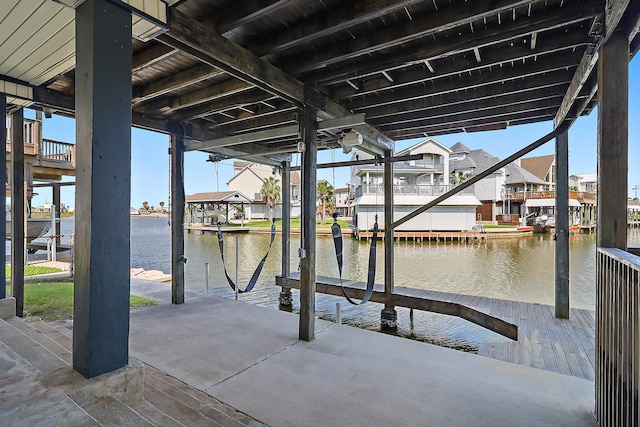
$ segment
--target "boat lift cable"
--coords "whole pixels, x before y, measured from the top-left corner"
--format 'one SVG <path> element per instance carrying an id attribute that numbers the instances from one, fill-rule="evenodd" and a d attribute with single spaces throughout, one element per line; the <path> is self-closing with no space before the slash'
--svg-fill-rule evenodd
<path id="1" fill-rule="evenodd" d="M 218 242 L 223 265 L 225 275 L 228 283 L 234 292 L 238 286 L 238 293 L 246 293 L 251 291 L 255 285 L 261 273 L 269 253 L 274 241 L 276 232 L 275 219 L 274 219 L 271 226 L 270 242 L 266 253 L 261 260 L 252 275 L 245 289 L 243 290 L 239 288 L 239 285 L 234 282 L 228 274 L 224 256 L 224 248 L 223 235 L 220 222 L 218 222 Z"/>
<path id="2" fill-rule="evenodd" d="M 362 300 L 358 303 L 351 299 L 347 294 L 342 281 L 343 253 L 343 241 L 341 228 L 337 222 L 337 213 L 333 213 L 334 222 L 331 227 L 339 273 L 340 282 L 342 293 L 349 303 L 356 305 L 364 304 L 369 300 L 372 295 L 375 281 L 376 259 L 376 250 L 378 230 L 378 217 L 376 214 L 374 224 L 372 237 L 369 254 L 368 269 L 368 274 L 365 292 Z"/>

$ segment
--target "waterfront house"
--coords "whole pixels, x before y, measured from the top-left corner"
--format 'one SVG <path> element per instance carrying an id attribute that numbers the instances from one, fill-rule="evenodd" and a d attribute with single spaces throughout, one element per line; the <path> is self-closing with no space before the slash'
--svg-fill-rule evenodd
<path id="1" fill-rule="evenodd" d="M 555 191 L 557 174 L 556 173 L 556 162 L 555 155 L 547 155 L 543 156 L 539 156 L 523 158 L 520 161 L 520 166 L 544 181 L 548 185 L 548 190 L 552 192 Z"/>
<path id="2" fill-rule="evenodd" d="M 394 219 L 400 218 L 455 187 L 448 183 L 450 150 L 433 138 L 428 138 L 411 147 L 398 152 L 395 156 L 422 155 L 422 159 L 396 162 L 394 166 L 393 189 Z M 473 188 L 470 188 L 412 219 L 397 229 L 401 231 L 461 231 L 472 230 L 476 223 L 476 208 L 480 203 L 473 193 Z M 351 185 L 354 190 L 353 211 L 353 225 L 360 230 L 370 230 L 373 226 L 376 216 L 381 229 L 384 219 L 383 165 L 352 165 L 351 172 Z M 356 149 L 353 159 L 369 159 L 373 157 Z"/>
<path id="3" fill-rule="evenodd" d="M 245 219 L 262 219 L 269 218 L 269 209 L 262 197 L 261 192 L 262 185 L 267 178 L 271 176 L 278 180 L 279 185 L 282 186 L 282 176 L 280 170 L 271 166 L 252 162 L 237 161 L 233 163 L 234 170 L 234 174 L 227 182 L 228 190 L 234 192 L 238 192 L 248 196 L 252 201 L 250 205 L 245 206 Z M 291 215 L 294 217 L 299 215 L 300 197 L 300 178 L 298 172 L 290 172 L 291 210 Z M 274 209 L 273 214 L 275 218 L 282 218 L 282 203 L 280 200 Z"/>
<path id="4" fill-rule="evenodd" d="M 522 168 L 516 163 L 510 163 L 474 184 L 474 194 L 481 203 L 476 212 L 477 220 L 484 222 L 512 223 L 517 225 L 519 217 L 525 214 L 524 203 L 527 191 L 531 192 L 546 188 L 545 182 Z M 471 149 L 459 142 L 451 147 L 450 165 L 451 177 L 452 182 L 459 183 L 480 173 L 498 163 L 501 160 L 482 149 Z"/>
<path id="5" fill-rule="evenodd" d="M 334 211 L 339 213 L 343 216 L 350 216 L 350 207 L 349 188 L 344 187 L 342 188 L 338 188 L 334 189 Z"/>

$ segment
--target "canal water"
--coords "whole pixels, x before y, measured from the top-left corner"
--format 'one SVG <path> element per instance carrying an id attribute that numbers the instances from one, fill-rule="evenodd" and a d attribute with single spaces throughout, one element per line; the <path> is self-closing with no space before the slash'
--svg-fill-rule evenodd
<path id="1" fill-rule="evenodd" d="M 554 305 L 554 242 L 552 236 L 548 234 L 513 238 L 489 238 L 486 243 L 467 244 L 458 242 L 401 242 L 395 246 L 395 285 L 400 286 Z M 481 343 L 507 340 L 499 335 L 461 319 L 444 315 L 415 311 L 412 320 L 407 309 L 398 308 L 398 335 L 473 352 Z M 187 289 L 205 292 L 205 263 L 209 263 L 209 293 L 233 299 L 235 295 L 224 279 L 216 234 L 186 233 L 185 238 L 185 272 Z M 170 272 L 170 229 L 167 218 L 133 217 L 131 221 L 131 266 Z M 570 236 L 570 306 L 583 309 L 595 309 L 595 233 Z M 239 259 L 238 272 L 241 288 L 245 287 L 255 268 L 268 248 L 269 234 L 225 234 L 225 256 L 230 277 L 235 277 L 235 250 L 237 236 Z M 363 306 L 352 306 L 343 298 L 318 294 L 316 300 L 317 315 L 321 318 L 335 321 L 337 301 L 341 306 L 343 323 L 379 331 L 380 304 L 368 303 Z M 278 310 L 279 288 L 275 286 L 275 275 L 280 274 L 281 236 L 277 236 L 254 291 L 239 296 L 239 300 Z M 356 241 L 345 235 L 343 278 L 366 281 L 369 249 L 369 243 Z M 320 234 L 317 239 L 317 275 L 338 277 L 338 272 L 332 238 Z M 376 283 L 383 283 L 384 246 L 379 242 L 377 253 Z M 291 235 L 291 270 L 296 271 L 298 267 L 297 251 L 299 236 Z M 629 229 L 630 243 L 640 247 L 640 229 Z M 63 218 L 62 233 L 73 227 L 72 219 Z M 299 309 L 298 294 L 294 289 L 294 312 Z"/>

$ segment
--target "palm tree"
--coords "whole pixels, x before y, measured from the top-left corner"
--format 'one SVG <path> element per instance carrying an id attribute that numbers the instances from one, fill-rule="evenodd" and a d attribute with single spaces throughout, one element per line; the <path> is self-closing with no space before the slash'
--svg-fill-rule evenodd
<path id="1" fill-rule="evenodd" d="M 148 203 L 147 201 L 143 201 L 142 206 L 142 208 L 146 211 L 150 210 L 149 209 Z"/>
<path id="2" fill-rule="evenodd" d="M 454 185 L 458 185 L 464 182 L 471 177 L 471 173 L 466 173 L 462 171 L 458 171 L 458 173 L 452 176 L 450 180 L 450 183 Z"/>
<path id="3" fill-rule="evenodd" d="M 165 203 L 162 201 L 160 201 L 159 204 L 160 207 L 162 212 L 164 212 L 164 207 Z"/>
<path id="4" fill-rule="evenodd" d="M 272 222 L 273 218 L 273 210 L 280 199 L 281 187 L 280 189 L 279 180 L 272 176 L 271 176 L 264 180 L 260 192 L 260 194 L 265 203 L 269 208 L 269 221 Z"/>
<path id="5" fill-rule="evenodd" d="M 316 192 L 317 190 L 317 197 L 322 201 L 321 222 L 323 224 L 325 224 L 325 215 L 327 206 L 330 205 L 333 199 L 333 186 L 329 182 L 325 180 L 318 181 Z"/>

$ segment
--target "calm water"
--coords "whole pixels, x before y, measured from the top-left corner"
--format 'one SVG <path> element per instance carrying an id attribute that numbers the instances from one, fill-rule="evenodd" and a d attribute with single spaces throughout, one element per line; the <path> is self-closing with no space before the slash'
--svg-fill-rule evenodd
<path id="1" fill-rule="evenodd" d="M 395 247 L 395 286 L 402 286 L 554 305 L 554 241 L 550 235 L 536 235 L 521 238 L 494 238 L 483 244 L 402 242 Z M 482 342 L 504 340 L 501 336 L 454 317 L 416 311 L 412 322 L 409 318 L 409 310 L 398 308 L 398 334 L 437 344 L 473 350 Z M 185 255 L 188 261 L 185 266 L 186 288 L 204 292 L 204 263 L 210 263 L 209 290 L 212 294 L 233 298 L 233 293 L 224 279 L 216 234 L 185 234 Z M 170 274 L 170 229 L 166 218 L 154 218 L 142 217 L 131 220 L 131 266 L 161 270 Z M 572 307 L 594 309 L 595 255 L 595 233 L 570 236 L 570 303 Z M 235 237 L 238 237 L 240 284 L 244 287 L 267 248 L 269 240 L 269 234 L 225 235 L 225 252 L 231 277 L 235 276 Z M 355 307 L 341 298 L 318 294 L 316 300 L 317 316 L 329 320 L 335 320 L 335 302 L 341 302 L 343 323 L 378 330 L 381 305 L 373 303 Z M 275 284 L 274 276 L 280 273 L 281 240 L 278 234 L 257 285 L 251 293 L 239 295 L 241 300 L 277 310 L 279 289 Z M 366 281 L 369 244 L 344 237 L 344 278 Z M 317 236 L 317 275 L 338 276 L 332 239 L 328 236 Z M 378 243 L 376 282 L 383 283 L 383 246 Z M 291 237 L 291 267 L 294 272 L 298 267 L 297 251 L 299 236 Z M 630 229 L 630 241 L 640 246 L 640 230 Z M 62 233 L 68 232 L 74 225 L 70 219 L 63 219 Z M 294 289 L 294 312 L 299 309 L 297 294 Z"/>

